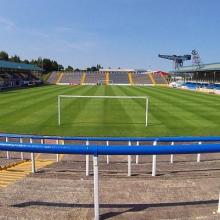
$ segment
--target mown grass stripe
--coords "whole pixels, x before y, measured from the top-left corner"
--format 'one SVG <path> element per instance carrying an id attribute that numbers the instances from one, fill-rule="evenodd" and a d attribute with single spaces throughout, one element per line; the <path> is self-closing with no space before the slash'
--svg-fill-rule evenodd
<path id="1" fill-rule="evenodd" d="M 179 101 L 179 97 L 174 95 L 171 97 L 167 95 L 167 97 L 164 96 L 167 94 L 161 93 L 161 94 L 158 98 L 159 99 L 164 102 L 166 100 L 168 104 L 164 104 L 160 106 L 168 105 L 166 106 L 172 105 L 172 108 L 170 108 L 170 111 L 177 114 L 179 113 L 179 117 L 180 116 L 185 118 L 185 120 L 190 119 L 192 122 L 193 120 L 197 121 L 197 125 L 198 127 L 198 123 L 202 122 L 201 125 L 206 124 L 206 125 L 210 123 L 210 120 L 211 117 L 215 117 L 213 119 L 217 119 L 212 121 L 211 122 L 217 125 L 220 122 L 218 121 L 219 117 L 215 118 L 218 114 L 218 107 L 216 106 L 212 106 L 211 103 L 207 106 L 206 103 L 199 103 L 198 100 L 191 99 L 191 97 L 188 97 L 188 99 L 181 99 L 181 101 Z"/>
<path id="2" fill-rule="evenodd" d="M 178 106 L 176 106 L 171 103 L 171 104 L 170 108 L 166 108 L 168 107 L 167 103 L 169 103 L 169 98 L 163 95 L 160 95 L 154 103 L 154 100 L 150 99 L 149 106 L 149 115 L 153 116 L 155 118 L 166 119 L 170 120 L 172 118 L 172 121 L 169 121 L 169 123 L 168 124 L 167 120 L 160 120 L 161 124 L 162 122 L 167 128 L 170 123 L 172 126 L 172 122 L 173 121 L 176 120 L 180 121 L 181 120 L 179 116 L 178 115 L 174 115 L 173 112 L 174 111 L 178 112 L 180 110 Z M 154 96 L 154 92 L 152 91 L 147 93 L 151 95 L 152 96 Z M 131 88 L 134 90 L 139 90 L 139 88 Z M 160 108 L 158 108 L 158 104 L 157 106 L 158 101 L 160 104 Z M 145 91 L 140 91 L 144 94 L 145 94 Z M 170 109 L 171 107 L 172 111 Z M 190 125 L 192 124 L 187 124 Z"/>
<path id="3" fill-rule="evenodd" d="M 0 93 L 0 131 L 31 134 L 93 136 L 162 136 L 185 135 L 220 135 L 220 119 L 219 104 L 220 97 L 216 96 L 188 91 L 159 87 L 133 87 L 111 86 L 78 86 L 74 87 L 54 86 L 27 89 L 25 90 L 16 90 Z M 119 100 L 103 100 L 99 102 L 87 100 L 77 102 L 73 105 L 69 102 L 63 103 L 66 114 L 64 119 L 68 122 L 60 127 L 57 126 L 57 94 L 98 95 L 135 95 L 139 96 L 148 95 L 150 98 L 149 127 L 145 128 L 142 123 L 139 123 L 146 105 L 138 100 L 129 101 L 129 106 L 125 101 Z M 79 108 L 81 103 L 81 109 Z M 77 106 L 75 110 L 74 106 Z"/>

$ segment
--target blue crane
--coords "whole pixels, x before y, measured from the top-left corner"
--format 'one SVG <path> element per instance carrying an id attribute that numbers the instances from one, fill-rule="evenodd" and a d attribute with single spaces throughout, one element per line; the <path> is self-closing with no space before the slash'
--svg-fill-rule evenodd
<path id="1" fill-rule="evenodd" d="M 159 54 L 158 56 L 161 58 L 168 59 L 168 60 L 172 60 L 174 63 L 174 68 L 177 69 L 178 69 L 183 66 L 183 62 L 189 60 L 191 60 L 191 55 L 185 55 L 181 56 L 175 55 L 163 55 Z"/>

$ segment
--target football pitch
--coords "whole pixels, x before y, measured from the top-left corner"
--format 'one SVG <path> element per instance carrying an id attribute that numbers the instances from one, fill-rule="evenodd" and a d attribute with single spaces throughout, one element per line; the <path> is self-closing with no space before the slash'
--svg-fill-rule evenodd
<path id="1" fill-rule="evenodd" d="M 163 87 L 147 87 L 125 86 L 47 86 L 0 92 L 0 132 L 30 134 L 54 135 L 69 136 L 172 136 L 193 136 L 220 135 L 220 96 L 193 92 Z M 149 103 L 148 126 L 145 128 L 145 100 L 137 99 L 96 99 L 92 98 L 84 99 L 77 98 L 69 99 L 63 99 L 61 103 L 61 126 L 58 126 L 57 99 L 58 95 L 104 96 L 148 96 L 150 101 Z"/>

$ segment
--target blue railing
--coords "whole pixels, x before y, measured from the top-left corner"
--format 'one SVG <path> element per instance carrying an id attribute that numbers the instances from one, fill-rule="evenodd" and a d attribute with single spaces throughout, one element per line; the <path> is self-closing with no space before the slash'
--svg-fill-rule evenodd
<path id="1" fill-rule="evenodd" d="M 207 153 L 215 153 L 220 152 L 220 144 L 204 144 L 200 145 L 196 144 L 192 144 L 164 145 L 159 145 L 155 146 L 149 145 L 134 146 L 116 145 L 108 145 L 110 146 L 102 145 L 76 145 L 78 144 L 71 145 L 49 144 L 32 144 L 28 143 L 0 142 L 0 150 L 3 151 L 26 152 L 35 153 L 39 153 L 62 154 L 73 154 L 96 155 L 154 155 L 177 154 L 184 154 Z"/>
<path id="2" fill-rule="evenodd" d="M 216 142 L 220 141 L 220 136 L 213 136 L 207 137 L 203 136 L 193 137 L 188 136 L 178 137 L 84 137 L 58 136 L 50 136 L 34 135 L 30 135 L 14 134 L 0 133 L 0 138 L 3 137 L 21 139 L 19 138 L 24 138 L 36 140 L 46 139 L 51 140 L 60 140 L 85 141 L 109 141 L 126 142 L 130 142 L 128 141 L 134 142 L 138 141 L 143 142 L 155 142 L 153 141 L 162 142 Z"/>

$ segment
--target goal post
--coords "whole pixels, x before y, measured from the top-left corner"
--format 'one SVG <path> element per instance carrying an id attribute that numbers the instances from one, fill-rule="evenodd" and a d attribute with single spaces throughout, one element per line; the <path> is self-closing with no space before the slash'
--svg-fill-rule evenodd
<path id="1" fill-rule="evenodd" d="M 141 99 L 145 101 L 145 124 L 146 128 L 148 125 L 148 121 L 149 103 L 149 97 L 147 96 L 89 96 L 71 95 L 58 95 L 58 106 L 57 104 L 58 110 L 58 124 L 60 127 L 61 123 L 61 100 L 64 99 L 85 99 L 83 98 L 92 99 Z"/>

